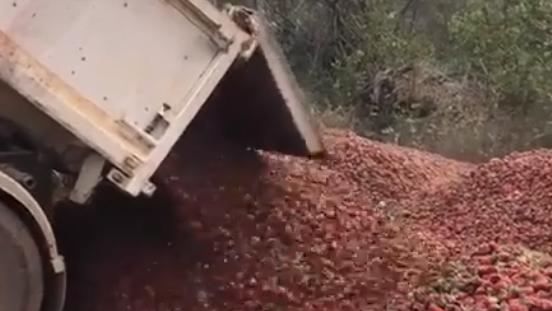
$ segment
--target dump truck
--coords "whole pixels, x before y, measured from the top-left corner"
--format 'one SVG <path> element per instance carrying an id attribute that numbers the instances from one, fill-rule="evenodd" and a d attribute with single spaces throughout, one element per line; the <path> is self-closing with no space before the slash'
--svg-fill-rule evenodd
<path id="1" fill-rule="evenodd" d="M 240 6 L 228 6 L 220 10 L 205 0 L 0 0 L 0 311 L 58 311 L 63 308 L 67 272 L 63 256 L 59 251 L 52 224 L 58 203 L 70 201 L 85 206 L 99 184 L 110 184 L 131 196 L 150 196 L 157 190 L 152 176 L 206 104 L 215 107 L 212 119 L 200 121 L 222 124 L 228 139 L 234 139 L 245 147 L 300 156 L 311 156 L 323 153 L 323 145 L 300 90 L 282 51 L 262 14 Z"/>

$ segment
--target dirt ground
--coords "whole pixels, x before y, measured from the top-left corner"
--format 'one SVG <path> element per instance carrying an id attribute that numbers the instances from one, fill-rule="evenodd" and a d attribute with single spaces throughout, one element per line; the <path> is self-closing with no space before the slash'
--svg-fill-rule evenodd
<path id="1" fill-rule="evenodd" d="M 325 131 L 325 138 L 329 153 L 326 159 L 311 160 L 245 150 L 215 137 L 185 137 L 178 148 L 187 151 L 171 155 L 164 163 L 158 176 L 159 192 L 154 199 L 131 199 L 106 186 L 97 196 L 91 207 L 62 207 L 56 223 L 69 266 L 68 311 L 291 310 L 552 310 L 552 275 L 547 254 L 552 248 L 550 228 L 552 219 L 552 152 L 543 150 L 513 155 L 478 166 L 454 161 L 420 151 L 370 141 L 345 131 Z"/>

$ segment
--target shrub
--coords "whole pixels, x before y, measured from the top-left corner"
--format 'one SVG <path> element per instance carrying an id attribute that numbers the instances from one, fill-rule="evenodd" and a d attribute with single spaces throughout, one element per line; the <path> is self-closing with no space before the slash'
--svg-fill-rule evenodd
<path id="1" fill-rule="evenodd" d="M 500 96 L 500 103 L 519 105 L 524 112 L 533 107 L 543 105 L 549 106 L 552 99 L 552 26 L 552 1 L 546 0 L 519 0 L 515 1 L 503 0 L 470 0 L 467 8 L 456 16 L 451 24 L 451 31 L 457 52 L 453 58 L 454 64 L 464 72 L 474 75 L 477 79 L 487 82 L 488 86 L 495 89 Z"/>

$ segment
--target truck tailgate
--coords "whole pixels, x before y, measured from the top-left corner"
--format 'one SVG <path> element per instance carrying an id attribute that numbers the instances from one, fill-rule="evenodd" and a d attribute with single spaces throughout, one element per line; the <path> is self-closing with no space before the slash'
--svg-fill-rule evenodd
<path id="1" fill-rule="evenodd" d="M 149 186 L 149 179 L 239 54 L 243 46 L 250 38 L 225 16 L 205 1 L 195 0 L 57 0 L 53 1 L 16 0 L 0 2 L 0 77 L 51 117 L 63 125 L 117 167 L 117 184 L 135 196 Z"/>

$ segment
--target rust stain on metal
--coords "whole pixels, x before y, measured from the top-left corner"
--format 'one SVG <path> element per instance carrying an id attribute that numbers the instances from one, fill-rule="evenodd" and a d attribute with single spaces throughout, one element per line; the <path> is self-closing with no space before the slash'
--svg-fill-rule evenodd
<path id="1" fill-rule="evenodd" d="M 83 97 L 76 90 L 66 83 L 58 76 L 49 70 L 37 60 L 27 53 L 4 32 L 0 30 L 0 72 L 7 72 L 7 75 L 20 75 L 30 80 L 23 82 L 29 84 L 29 81 L 60 101 L 69 106 L 75 111 L 89 119 L 95 119 L 95 124 L 101 124 L 104 134 L 113 136 L 129 144 L 141 158 L 149 154 L 154 146 L 145 142 L 142 138 L 141 134 L 130 128 L 122 127 L 102 110 L 97 107 L 94 103 Z M 30 99 L 34 104 L 47 114 L 51 115 L 52 113 L 47 106 L 35 100 Z M 71 125 L 60 120 L 57 121 L 72 131 L 75 135 L 80 136 L 78 132 L 74 130 Z M 85 136 L 80 138 L 88 142 Z M 20 77 L 10 77 L 20 80 Z"/>

